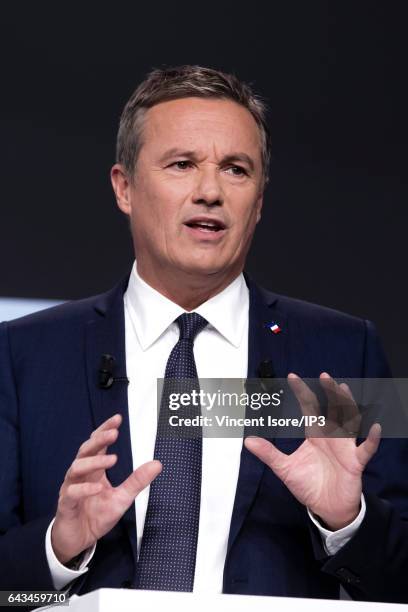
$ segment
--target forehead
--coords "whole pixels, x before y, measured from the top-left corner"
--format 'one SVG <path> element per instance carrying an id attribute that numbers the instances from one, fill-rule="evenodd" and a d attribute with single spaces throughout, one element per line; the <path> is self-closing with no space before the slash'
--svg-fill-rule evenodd
<path id="1" fill-rule="evenodd" d="M 260 155 L 261 139 L 258 125 L 250 112 L 243 106 L 231 100 L 223 99 L 207 99 L 191 97 L 159 103 L 148 110 L 145 115 L 143 130 L 143 147 L 159 149 L 175 146 L 190 149 L 207 148 L 215 145 L 225 151 L 243 148 L 255 156 Z"/>

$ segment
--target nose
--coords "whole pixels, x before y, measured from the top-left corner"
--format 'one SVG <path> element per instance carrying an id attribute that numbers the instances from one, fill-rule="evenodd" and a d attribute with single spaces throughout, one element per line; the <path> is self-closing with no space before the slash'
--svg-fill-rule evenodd
<path id="1" fill-rule="evenodd" d="M 196 181 L 192 198 L 195 204 L 203 204 L 210 207 L 215 206 L 219 206 L 223 204 L 223 197 L 222 188 L 220 182 L 220 178 L 218 175 L 218 170 L 215 168 L 205 168 L 199 172 Z"/>

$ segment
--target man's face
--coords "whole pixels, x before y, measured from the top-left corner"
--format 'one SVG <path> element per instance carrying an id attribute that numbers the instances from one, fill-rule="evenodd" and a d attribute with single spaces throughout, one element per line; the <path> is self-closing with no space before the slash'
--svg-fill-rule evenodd
<path id="1" fill-rule="evenodd" d="M 212 275 L 235 276 L 242 270 L 253 233 L 260 216 L 262 201 L 263 181 L 260 136 L 258 126 L 249 111 L 233 101 L 218 99 L 206 99 L 190 97 L 158 104 L 147 111 L 144 118 L 142 144 L 132 181 L 127 182 L 123 197 L 117 197 L 120 208 L 130 216 L 132 233 L 135 245 L 139 271 L 146 277 L 176 271 L 199 276 Z"/>

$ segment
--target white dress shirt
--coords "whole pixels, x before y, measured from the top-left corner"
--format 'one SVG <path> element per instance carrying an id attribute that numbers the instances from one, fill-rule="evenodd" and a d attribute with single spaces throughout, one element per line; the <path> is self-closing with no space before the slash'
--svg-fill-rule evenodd
<path id="1" fill-rule="evenodd" d="M 126 368 L 129 380 L 128 399 L 131 444 L 134 469 L 153 458 L 157 423 L 157 379 L 164 377 L 167 360 L 180 335 L 175 319 L 186 311 L 144 282 L 138 274 L 135 262 L 124 297 L 125 319 Z M 242 438 L 214 438 L 204 437 L 202 451 L 202 487 L 194 587 L 194 592 L 221 593 L 228 538 L 239 470 Z M 197 336 L 194 343 L 194 355 L 199 378 L 246 378 L 248 362 L 249 293 L 242 273 L 224 290 L 194 310 L 210 323 Z M 51 524 L 46 535 L 46 553 L 56 589 L 60 589 L 86 571 L 94 550 L 88 551 L 79 570 L 70 570 L 58 562 L 51 547 Z M 320 531 L 327 553 L 334 554 L 353 536 L 364 516 L 365 508 L 363 500 L 361 512 L 352 524 L 336 532 L 331 532 L 323 528 L 309 512 L 310 517 Z M 138 554 L 140 550 L 150 488 L 146 488 L 135 500 Z"/>

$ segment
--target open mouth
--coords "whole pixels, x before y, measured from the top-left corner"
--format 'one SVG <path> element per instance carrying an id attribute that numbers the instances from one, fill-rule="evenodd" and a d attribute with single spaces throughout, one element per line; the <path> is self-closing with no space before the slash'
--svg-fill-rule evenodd
<path id="1" fill-rule="evenodd" d="M 185 225 L 193 229 L 197 229 L 206 232 L 218 232 L 223 230 L 226 228 L 225 224 L 218 220 L 202 219 L 193 219 L 186 222 Z"/>

